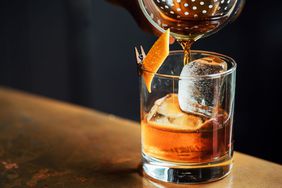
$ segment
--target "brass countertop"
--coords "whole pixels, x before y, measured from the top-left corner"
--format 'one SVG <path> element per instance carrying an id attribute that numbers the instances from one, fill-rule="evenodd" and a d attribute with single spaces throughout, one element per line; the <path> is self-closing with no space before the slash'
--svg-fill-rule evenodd
<path id="1" fill-rule="evenodd" d="M 122 187 L 144 187 L 148 188 L 179 187 L 187 187 L 173 184 L 154 182 L 142 176 L 140 172 L 140 127 L 137 123 L 85 108 L 1 87 L 0 92 L 0 187 L 7 188 L 17 187 L 62 188 L 111 187 L 115 188 Z M 189 185 L 188 187 L 219 188 L 233 188 L 282 187 L 282 166 L 247 155 L 235 152 L 234 167 L 231 174 L 222 180 L 212 183 L 197 185 Z"/>

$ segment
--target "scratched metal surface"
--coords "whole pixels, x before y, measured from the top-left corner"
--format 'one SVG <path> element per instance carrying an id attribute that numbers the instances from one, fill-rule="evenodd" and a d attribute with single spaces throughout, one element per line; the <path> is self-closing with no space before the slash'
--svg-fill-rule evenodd
<path id="1" fill-rule="evenodd" d="M 126 187 L 135 186 L 138 181 L 140 182 L 140 178 L 137 172 L 139 161 L 140 139 L 138 126 L 132 126 L 132 122 L 118 119 L 112 116 L 107 116 L 100 113 L 47 100 L 20 94 L 6 93 L 0 92 L 0 187 L 81 187 L 93 187 L 94 184 L 98 187 Z"/>
<path id="2" fill-rule="evenodd" d="M 140 172 L 140 127 L 135 123 L 91 110 L 39 97 L 26 94 L 3 88 L 0 88 L 0 188 L 18 188 L 22 187 L 51 188 L 68 187 L 66 188 L 111 187 L 147 187 L 151 188 L 156 187 L 176 187 L 176 184 L 171 184 L 156 182 L 142 176 Z M 228 177 L 220 181 L 213 183 L 198 185 L 192 185 L 188 187 L 205 187 L 209 188 L 218 187 L 282 187 L 282 166 L 241 154 L 236 152 L 235 157 L 235 163 L 233 171 Z"/>

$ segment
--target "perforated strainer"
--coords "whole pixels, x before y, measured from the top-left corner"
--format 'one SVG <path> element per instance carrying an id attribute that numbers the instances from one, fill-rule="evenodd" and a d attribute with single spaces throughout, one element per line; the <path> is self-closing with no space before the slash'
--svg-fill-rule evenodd
<path id="1" fill-rule="evenodd" d="M 238 11 L 242 6 L 239 5 L 243 3 L 243 0 L 139 0 L 140 6 L 144 14 L 151 23 L 155 27 L 161 31 L 164 29 L 171 28 L 172 33 L 175 37 L 180 39 L 187 38 L 191 38 L 195 39 L 199 38 L 203 36 L 207 36 L 216 31 L 220 28 L 233 17 L 235 16 Z"/>

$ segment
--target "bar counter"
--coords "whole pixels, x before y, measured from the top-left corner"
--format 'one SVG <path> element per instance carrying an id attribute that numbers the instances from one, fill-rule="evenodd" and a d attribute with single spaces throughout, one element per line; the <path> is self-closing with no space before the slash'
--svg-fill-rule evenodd
<path id="1" fill-rule="evenodd" d="M 214 188 L 245 188 L 282 187 L 282 166 L 277 164 L 260 159 L 237 152 L 234 155 L 234 166 L 231 174 L 222 180 L 211 183 L 188 186 L 157 182 L 143 176 L 140 166 L 140 127 L 138 123 L 82 107 L 6 88 L 0 86 L 0 188 L 34 187 L 39 188 L 82 188 L 99 187 L 128 188 L 132 187 L 157 188 L 169 187 Z"/>

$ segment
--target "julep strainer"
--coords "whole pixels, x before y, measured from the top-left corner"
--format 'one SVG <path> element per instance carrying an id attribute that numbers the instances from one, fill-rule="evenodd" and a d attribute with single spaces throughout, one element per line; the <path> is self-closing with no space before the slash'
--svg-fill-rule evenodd
<path id="1" fill-rule="evenodd" d="M 138 0 L 141 8 L 144 14 L 151 24 L 160 31 L 163 32 L 164 29 L 170 28 L 172 34 L 176 39 L 181 40 L 189 39 L 196 40 L 204 36 L 207 36 L 217 31 L 223 27 L 227 23 L 231 20 L 235 19 L 239 14 L 244 4 L 244 0 Z"/>

